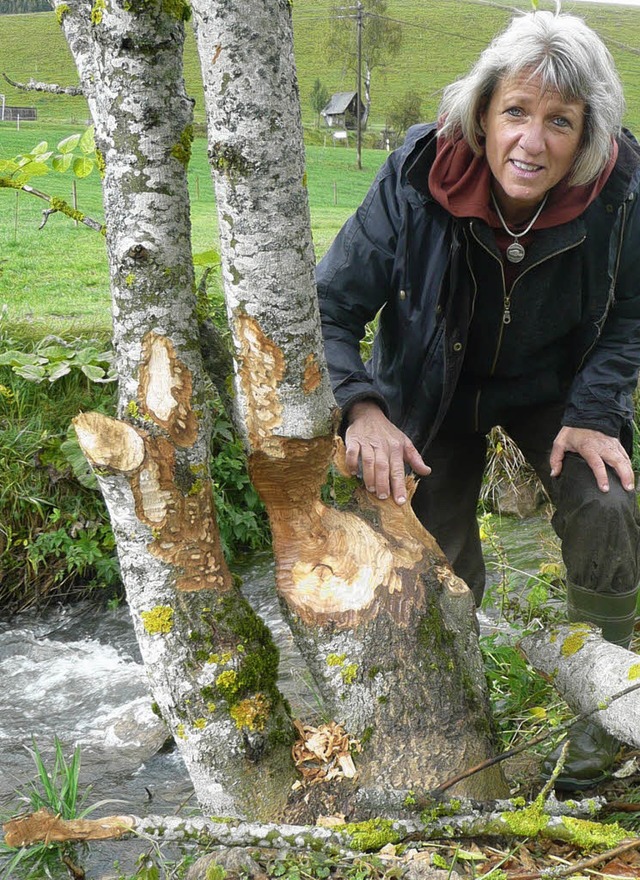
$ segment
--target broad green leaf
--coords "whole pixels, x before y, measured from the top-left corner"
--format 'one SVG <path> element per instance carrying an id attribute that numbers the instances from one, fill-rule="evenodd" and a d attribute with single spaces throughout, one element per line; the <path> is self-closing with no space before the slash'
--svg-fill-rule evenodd
<path id="1" fill-rule="evenodd" d="M 91 173 L 95 164 L 93 160 L 86 157 L 76 157 L 73 161 L 73 173 L 79 178 L 85 178 Z"/>
<path id="2" fill-rule="evenodd" d="M 48 378 L 50 383 L 54 382 L 58 379 L 70 373 L 71 369 L 70 365 L 67 361 L 57 364 L 49 373 Z"/>
<path id="3" fill-rule="evenodd" d="M 21 184 L 23 184 L 33 177 L 45 175 L 49 173 L 49 169 L 47 165 L 41 162 L 31 161 L 20 169 L 19 173 L 15 174 L 13 179 Z"/>
<path id="4" fill-rule="evenodd" d="M 40 382 L 47 377 L 45 369 L 41 366 L 30 364 L 20 367 L 14 368 L 14 371 L 21 377 L 31 381 Z"/>
<path id="5" fill-rule="evenodd" d="M 56 172 L 63 173 L 69 170 L 74 157 L 70 154 L 53 156 L 52 163 L 52 167 Z"/>
<path id="6" fill-rule="evenodd" d="M 10 350 L 0 353 L 0 365 L 9 365 L 13 367 L 46 363 L 46 359 L 33 354 L 29 354 L 16 350 Z"/>
<path id="7" fill-rule="evenodd" d="M 39 156 L 45 153 L 48 149 L 48 145 L 47 141 L 42 141 L 35 147 L 31 151 L 28 155 L 33 156 Z"/>
<path id="8" fill-rule="evenodd" d="M 95 364 L 96 362 L 101 360 L 99 353 L 95 347 L 91 346 L 75 351 L 75 362 L 82 365 L 88 365 Z"/>
<path id="9" fill-rule="evenodd" d="M 94 126 L 89 126 L 80 138 L 79 145 L 82 152 L 88 155 L 95 153 L 96 147 L 94 137 Z"/>
<path id="10" fill-rule="evenodd" d="M 66 138 L 65 138 L 58 143 L 57 147 L 61 154 L 66 154 L 71 153 L 79 143 L 81 139 L 81 134 L 74 134 Z"/>
<path id="11" fill-rule="evenodd" d="M 84 374 L 92 381 L 102 381 L 105 375 L 105 370 L 98 366 L 91 364 L 82 365 L 81 369 Z"/>

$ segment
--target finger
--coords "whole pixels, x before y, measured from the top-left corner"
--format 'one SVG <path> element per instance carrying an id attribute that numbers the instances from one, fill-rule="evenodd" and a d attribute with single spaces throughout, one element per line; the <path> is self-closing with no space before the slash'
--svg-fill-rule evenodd
<path id="1" fill-rule="evenodd" d="M 425 476 L 431 473 L 431 469 L 426 464 L 420 454 L 412 443 L 408 442 L 405 446 L 404 455 L 404 459 L 414 472 L 420 475 Z"/>
<path id="2" fill-rule="evenodd" d="M 630 462 L 626 454 L 622 454 L 613 461 L 608 462 L 614 469 L 623 487 L 627 491 L 631 491 L 635 488 L 634 475 Z"/>
<path id="3" fill-rule="evenodd" d="M 390 468 L 389 453 L 383 449 L 376 449 L 375 462 L 375 474 L 374 479 L 376 496 L 382 501 L 388 498 L 391 490 L 390 483 Z"/>
<path id="4" fill-rule="evenodd" d="M 551 469 L 550 473 L 551 477 L 555 477 L 559 476 L 562 470 L 563 462 L 566 450 L 561 444 L 554 443 L 552 449 L 550 457 L 550 467 Z"/>
<path id="5" fill-rule="evenodd" d="M 593 472 L 597 485 L 602 492 L 609 492 L 609 481 L 605 463 L 599 454 L 584 454 L 583 457 Z"/>
<path id="6" fill-rule="evenodd" d="M 358 473 L 358 469 L 360 457 L 361 445 L 357 440 L 349 438 L 349 432 L 347 431 L 345 438 L 346 443 L 345 454 L 345 463 L 348 470 L 351 474 L 355 475 Z"/>
<path id="7" fill-rule="evenodd" d="M 378 493 L 377 480 L 377 472 L 375 450 L 369 445 L 361 446 L 360 456 L 362 464 L 362 478 L 365 486 L 368 491 Z"/>

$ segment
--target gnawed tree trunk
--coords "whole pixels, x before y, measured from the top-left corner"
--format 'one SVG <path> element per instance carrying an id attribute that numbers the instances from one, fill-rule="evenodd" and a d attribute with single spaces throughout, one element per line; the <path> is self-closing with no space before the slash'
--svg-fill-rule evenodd
<path id="1" fill-rule="evenodd" d="M 182 0 L 98 0 L 55 3 L 94 119 L 96 141 L 104 167 L 103 189 L 113 306 L 114 343 L 119 381 L 119 419 L 92 412 L 74 420 L 80 443 L 98 476 L 112 522 L 130 609 L 155 702 L 175 737 L 203 809 L 219 814 L 271 817 L 279 814 L 293 776 L 289 753 L 293 730 L 276 686 L 278 652 L 267 629 L 242 598 L 223 560 L 214 512 L 209 471 L 210 420 L 200 352 L 190 240 L 189 204 L 186 173 L 191 144 L 192 103 L 185 93 L 182 78 L 182 48 L 188 4 Z"/>
<path id="2" fill-rule="evenodd" d="M 626 743 L 640 749 L 640 690 L 635 690 L 614 700 L 611 698 L 635 685 L 640 685 L 640 658 L 637 654 L 605 641 L 599 631 L 588 624 L 574 623 L 538 632 L 522 639 L 519 645 L 532 666 L 549 680 L 575 712 L 585 712 L 600 709 L 590 717 L 611 734 Z"/>
<path id="3" fill-rule="evenodd" d="M 236 351 L 236 401 L 244 423 L 253 480 L 268 508 L 274 541 L 277 583 L 298 642 L 324 699 L 327 713 L 364 745 L 356 758 L 359 787 L 433 787 L 462 766 L 477 763 L 492 752 L 491 724 L 471 593 L 452 573 L 439 548 L 414 517 L 409 504 L 401 509 L 357 491 L 361 511 L 331 509 L 319 501 L 333 449 L 334 404 L 326 373 L 315 294 L 313 249 L 310 236 L 299 106 L 292 50 L 289 0 L 194 0 L 193 9 L 204 82 L 209 131 L 209 153 L 216 188 L 227 308 Z M 458 791 L 486 798 L 497 795 L 502 785 L 501 770 L 493 768 L 458 785 Z"/>

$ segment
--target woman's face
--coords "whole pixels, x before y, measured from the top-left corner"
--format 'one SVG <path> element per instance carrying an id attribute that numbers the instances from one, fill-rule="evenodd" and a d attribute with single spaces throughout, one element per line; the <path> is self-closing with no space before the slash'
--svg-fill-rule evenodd
<path id="1" fill-rule="evenodd" d="M 481 124 L 486 137 L 485 154 L 493 176 L 493 191 L 507 221 L 519 222 L 528 218 L 547 192 L 570 171 L 579 148 L 583 132 L 585 106 L 583 101 L 566 101 L 555 91 L 543 91 L 539 78 L 530 79 L 526 72 L 518 76 L 504 80 L 496 87 L 488 107 L 481 116 Z"/>

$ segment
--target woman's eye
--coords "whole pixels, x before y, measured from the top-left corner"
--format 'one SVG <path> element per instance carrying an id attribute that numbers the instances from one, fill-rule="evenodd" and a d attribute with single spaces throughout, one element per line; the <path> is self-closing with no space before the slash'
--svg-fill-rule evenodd
<path id="1" fill-rule="evenodd" d="M 511 108 L 507 108 L 505 112 L 509 115 L 514 117 L 518 117 L 522 115 L 522 110 L 518 107 L 509 107 Z"/>
<path id="2" fill-rule="evenodd" d="M 561 117 L 555 117 L 553 121 L 556 126 L 564 128 L 571 127 L 571 124 L 567 118 L 559 116 Z"/>

